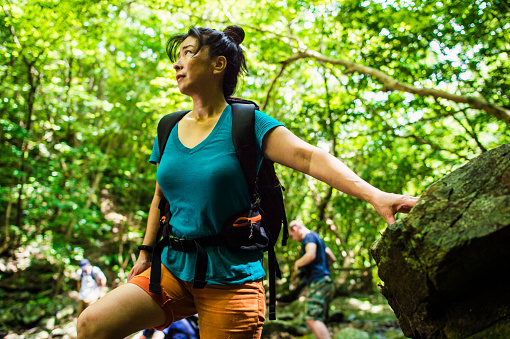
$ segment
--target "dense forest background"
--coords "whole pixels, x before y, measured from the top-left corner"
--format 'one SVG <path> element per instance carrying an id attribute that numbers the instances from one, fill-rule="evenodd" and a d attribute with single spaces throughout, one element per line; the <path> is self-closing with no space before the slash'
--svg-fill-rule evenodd
<path id="1" fill-rule="evenodd" d="M 52 298 L 74 288 L 72 281 L 79 259 L 87 257 L 107 273 L 110 287 L 123 283 L 134 261 L 143 234 L 155 183 L 155 167 L 148 163 L 159 119 L 169 112 L 190 107 L 191 102 L 177 91 L 172 65 L 164 52 L 168 37 L 193 25 L 222 29 L 233 23 L 243 26 L 247 35 L 242 45 L 247 53 L 250 74 L 243 79 L 235 95 L 258 101 L 262 110 L 280 121 L 301 138 L 334 154 L 370 183 L 386 191 L 418 196 L 433 182 L 485 151 L 510 141 L 510 6 L 506 0 L 444 0 L 440 1 L 400 0 L 331 1 L 315 0 L 221 0 L 217 1 L 129 0 L 0 0 L 0 278 L 5 288 L 8 277 L 36 266 L 43 273 L 8 282 L 11 289 L 47 286 L 44 298 L 32 298 L 33 303 L 51 302 Z M 379 278 L 368 250 L 386 225 L 369 204 L 332 189 L 310 177 L 278 165 L 277 171 L 283 184 L 289 221 L 298 217 L 320 233 L 339 258 L 332 271 L 336 282 L 345 291 L 374 290 Z M 291 241 L 286 248 L 276 248 L 285 277 L 292 273 L 292 264 L 299 255 L 299 245 Z M 282 288 L 288 286 L 288 279 L 281 280 Z"/>

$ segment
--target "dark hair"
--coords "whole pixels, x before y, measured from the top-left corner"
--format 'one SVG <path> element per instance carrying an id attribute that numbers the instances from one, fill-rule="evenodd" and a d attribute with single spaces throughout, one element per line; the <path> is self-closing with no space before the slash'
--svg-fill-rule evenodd
<path id="1" fill-rule="evenodd" d="M 195 37 L 198 41 L 198 47 L 195 54 L 205 45 L 209 47 L 209 57 L 223 56 L 227 59 L 227 64 L 223 84 L 223 91 L 226 98 L 231 96 L 235 91 L 240 73 L 247 73 L 246 60 L 240 45 L 244 39 L 245 35 L 244 30 L 238 26 L 233 25 L 227 27 L 223 32 L 208 28 L 201 28 L 191 27 L 187 34 L 178 34 L 171 37 L 167 42 L 166 51 L 169 58 L 174 64 L 178 59 L 179 48 L 182 42 L 189 36 Z"/>

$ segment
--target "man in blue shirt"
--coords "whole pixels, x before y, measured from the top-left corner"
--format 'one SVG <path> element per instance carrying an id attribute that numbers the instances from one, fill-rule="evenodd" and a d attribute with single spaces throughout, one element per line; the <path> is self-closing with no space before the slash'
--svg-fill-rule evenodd
<path id="1" fill-rule="evenodd" d="M 307 324 L 314 334 L 317 339 L 325 339 L 330 338 L 330 334 L 324 322 L 328 312 L 329 307 L 329 303 L 333 294 L 334 288 L 331 280 L 328 260 L 337 261 L 334 255 L 317 233 L 307 229 L 301 221 L 294 220 L 289 224 L 289 234 L 294 241 L 298 241 L 302 243 L 301 257 L 295 263 L 293 272 L 297 272 L 301 269 L 305 272 L 308 289 L 306 312 L 306 320 Z"/>

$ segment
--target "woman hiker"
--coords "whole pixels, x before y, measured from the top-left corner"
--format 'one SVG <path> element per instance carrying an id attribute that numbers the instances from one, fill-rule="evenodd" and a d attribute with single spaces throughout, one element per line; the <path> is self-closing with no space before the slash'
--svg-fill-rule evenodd
<path id="1" fill-rule="evenodd" d="M 174 237 L 191 239 L 220 233 L 224 219 L 251 205 L 247 185 L 232 142 L 232 108 L 226 101 L 234 92 L 240 74 L 246 71 L 245 57 L 240 45 L 244 38 L 244 30 L 238 26 L 229 26 L 223 31 L 205 28 L 192 28 L 185 34 L 173 36 L 167 44 L 167 53 L 174 64 L 177 85 L 181 93 L 192 98 L 193 107 L 172 130 L 162 157 L 159 152 L 157 138 L 149 161 L 158 166 L 155 193 L 151 204 L 143 247 L 128 277 L 128 283 L 116 288 L 84 311 L 78 319 L 78 338 L 122 338 L 146 328 L 164 329 L 171 323 L 198 313 L 201 339 L 260 338 L 266 310 L 266 300 L 263 282 L 265 274 L 262 251 L 232 253 L 224 246 L 213 246 L 205 248 L 208 255 L 206 285 L 203 289 L 192 288 L 196 253 L 192 251 L 187 253 L 167 248 L 162 253 L 161 295 L 149 292 L 150 250 L 155 244 L 159 220 L 158 205 L 163 196 L 169 201 L 172 211 L 171 225 Z M 255 114 L 255 130 L 258 146 L 257 152 L 259 165 L 263 157 L 312 176 L 341 191 L 369 202 L 388 224 L 394 223 L 396 212 L 407 213 L 419 198 L 384 192 L 365 182 L 338 159 L 326 152 L 301 140 L 275 119 L 257 110 Z"/>

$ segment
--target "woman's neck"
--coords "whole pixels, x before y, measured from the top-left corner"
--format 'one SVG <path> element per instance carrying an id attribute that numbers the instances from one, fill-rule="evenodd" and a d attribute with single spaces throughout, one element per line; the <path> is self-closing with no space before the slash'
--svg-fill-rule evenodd
<path id="1" fill-rule="evenodd" d="M 222 92 L 221 94 L 210 96 L 212 95 L 200 96 L 192 96 L 193 104 L 193 109 L 190 115 L 196 120 L 205 120 L 209 118 L 215 117 L 223 112 L 227 104 Z"/>

